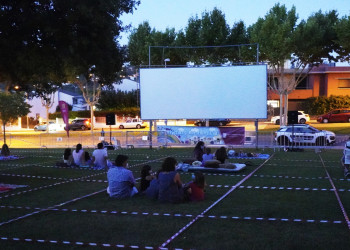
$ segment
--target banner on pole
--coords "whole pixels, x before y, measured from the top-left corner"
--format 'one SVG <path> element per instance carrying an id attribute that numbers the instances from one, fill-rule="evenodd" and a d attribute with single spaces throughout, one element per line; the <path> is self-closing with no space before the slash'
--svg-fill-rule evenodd
<path id="1" fill-rule="evenodd" d="M 64 101 L 59 101 L 59 105 L 61 112 L 62 118 L 65 124 L 66 124 L 65 129 L 67 133 L 68 138 L 69 136 L 69 113 L 68 104 Z"/>

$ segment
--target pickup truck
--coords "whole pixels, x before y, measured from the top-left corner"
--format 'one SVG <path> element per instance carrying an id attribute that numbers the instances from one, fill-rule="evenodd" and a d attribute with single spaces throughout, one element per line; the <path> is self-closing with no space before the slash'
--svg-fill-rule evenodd
<path id="1" fill-rule="evenodd" d="M 147 126 L 142 122 L 144 121 L 139 120 L 135 118 L 135 119 L 128 120 L 125 122 L 119 124 L 119 129 L 132 128 L 141 129 L 139 128 L 144 128 Z"/>

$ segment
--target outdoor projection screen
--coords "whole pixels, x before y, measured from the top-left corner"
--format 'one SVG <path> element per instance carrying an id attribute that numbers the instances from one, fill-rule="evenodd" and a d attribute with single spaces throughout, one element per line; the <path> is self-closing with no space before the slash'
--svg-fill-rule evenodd
<path id="1" fill-rule="evenodd" d="M 266 119 L 267 115 L 267 65 L 255 65 L 253 66 L 206 67 L 176 68 L 144 68 L 140 69 L 140 94 L 141 116 L 142 120 L 165 119 L 218 119 L 222 118 L 241 119 Z"/>

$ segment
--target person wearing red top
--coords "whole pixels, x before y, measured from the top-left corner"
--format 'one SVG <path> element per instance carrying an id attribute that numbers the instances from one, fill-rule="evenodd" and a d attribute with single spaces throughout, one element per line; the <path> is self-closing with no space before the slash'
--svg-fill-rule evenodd
<path id="1" fill-rule="evenodd" d="M 194 180 L 189 185 L 188 193 L 191 201 L 200 201 L 204 200 L 204 189 L 205 185 L 206 185 L 204 176 L 202 172 L 195 172 L 194 175 Z"/>

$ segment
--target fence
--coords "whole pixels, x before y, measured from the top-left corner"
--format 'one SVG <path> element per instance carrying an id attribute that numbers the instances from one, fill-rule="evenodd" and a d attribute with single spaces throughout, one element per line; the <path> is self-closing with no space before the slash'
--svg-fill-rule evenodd
<path id="1" fill-rule="evenodd" d="M 166 131 L 154 131 L 151 133 L 148 131 L 107 131 L 103 134 L 100 132 L 94 131 L 93 133 L 76 131 L 71 133 L 69 138 L 65 133 L 55 133 L 49 134 L 45 133 L 31 134 L 24 134 L 6 133 L 6 143 L 12 148 L 58 148 L 75 147 L 76 144 L 80 143 L 87 148 L 95 148 L 98 143 L 102 141 L 122 148 L 135 147 L 153 147 L 194 146 L 194 142 L 187 144 L 175 142 L 170 142 Z M 225 146 L 241 148 L 245 147 L 250 148 L 255 147 L 260 148 L 264 148 L 268 147 L 273 148 L 331 148 L 343 148 L 345 141 L 349 139 L 347 135 L 336 135 L 336 145 L 328 145 L 326 139 L 318 140 L 314 143 L 301 141 L 300 138 L 296 138 L 294 142 L 290 142 L 288 137 L 283 137 L 283 139 L 278 139 L 273 132 L 259 132 L 257 135 L 255 131 L 245 131 L 245 141 L 244 145 L 227 145 Z M 212 144 L 211 147 L 222 146 L 221 144 Z M 0 137 L 0 143 L 3 144 L 3 137 Z"/>

